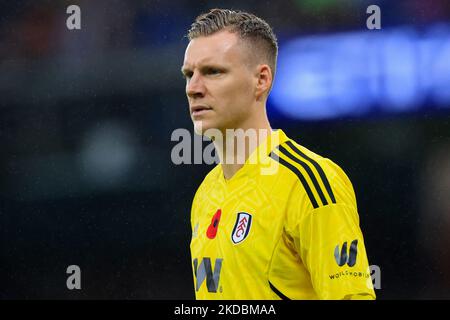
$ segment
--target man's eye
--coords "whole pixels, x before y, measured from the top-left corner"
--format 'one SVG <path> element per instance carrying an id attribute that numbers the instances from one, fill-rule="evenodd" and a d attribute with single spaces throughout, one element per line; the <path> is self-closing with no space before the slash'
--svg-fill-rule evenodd
<path id="1" fill-rule="evenodd" d="M 209 69 L 207 73 L 213 75 L 220 74 L 221 72 L 220 70 L 216 69 Z"/>

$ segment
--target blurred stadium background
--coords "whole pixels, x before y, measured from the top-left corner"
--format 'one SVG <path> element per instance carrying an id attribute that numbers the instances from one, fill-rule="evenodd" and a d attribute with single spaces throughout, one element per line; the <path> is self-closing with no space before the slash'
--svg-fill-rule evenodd
<path id="1" fill-rule="evenodd" d="M 194 17 L 215 6 L 247 10 L 263 17 L 272 25 L 279 38 L 280 52 L 276 84 L 268 106 L 273 128 L 281 128 L 305 146 L 334 160 L 348 173 L 356 191 L 360 217 L 370 263 L 381 267 L 381 289 L 376 291 L 379 299 L 419 299 L 450 298 L 450 57 L 450 2 L 446 0 L 371 1 L 355 0 L 211 1 L 101 1 L 0 1 L 0 299 L 194 299 L 189 252 L 190 231 L 189 220 L 191 200 L 198 185 L 211 167 L 206 165 L 173 165 L 170 158 L 172 130 L 179 128 L 192 129 L 180 70 L 187 41 L 184 36 Z M 70 291 L 66 288 L 66 268 L 74 263 L 82 269 L 82 289 Z M 366 27 L 366 8 L 372 4 L 380 5 L 382 29 L 370 31 Z M 82 30 L 66 29 L 66 7 L 72 4 L 80 5 Z"/>

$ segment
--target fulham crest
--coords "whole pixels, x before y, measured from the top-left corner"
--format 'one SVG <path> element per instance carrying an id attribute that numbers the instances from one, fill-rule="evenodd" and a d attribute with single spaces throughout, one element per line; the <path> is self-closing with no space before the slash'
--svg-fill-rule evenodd
<path id="1" fill-rule="evenodd" d="M 249 233 L 251 227 L 252 217 L 249 213 L 243 212 L 239 212 L 237 216 L 237 219 L 234 226 L 231 238 L 234 244 L 237 244 L 241 242 L 246 238 Z"/>

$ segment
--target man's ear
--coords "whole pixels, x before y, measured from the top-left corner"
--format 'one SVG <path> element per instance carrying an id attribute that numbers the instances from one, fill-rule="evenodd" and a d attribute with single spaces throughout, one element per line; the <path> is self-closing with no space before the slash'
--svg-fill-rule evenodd
<path id="1" fill-rule="evenodd" d="M 257 80 L 255 94 L 258 101 L 262 98 L 267 97 L 268 94 L 271 88 L 273 80 L 273 77 L 272 72 L 270 68 L 267 64 L 261 64 L 257 66 L 256 74 Z"/>

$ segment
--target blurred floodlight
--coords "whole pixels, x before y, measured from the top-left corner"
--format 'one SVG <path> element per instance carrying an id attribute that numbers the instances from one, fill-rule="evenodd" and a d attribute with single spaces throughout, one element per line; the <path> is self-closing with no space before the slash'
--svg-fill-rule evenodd
<path id="1" fill-rule="evenodd" d="M 114 121 L 105 121 L 90 129 L 83 140 L 80 158 L 81 169 L 84 177 L 88 183 L 92 183 L 97 187 L 109 188 L 117 186 L 126 178 L 136 161 L 137 153 L 137 145 L 132 131 L 124 124 Z"/>
<path id="2" fill-rule="evenodd" d="M 363 116 L 369 113 L 395 113 L 416 111 L 420 108 L 426 108 L 428 102 L 437 107 L 450 107 L 450 25 L 442 24 L 427 28 L 426 32 L 420 32 L 411 27 L 403 27 L 390 30 L 353 32 L 333 35 L 313 36 L 293 40 L 280 47 L 277 73 L 269 105 L 274 107 L 286 117 L 296 119 L 329 119 L 344 116 Z"/>

